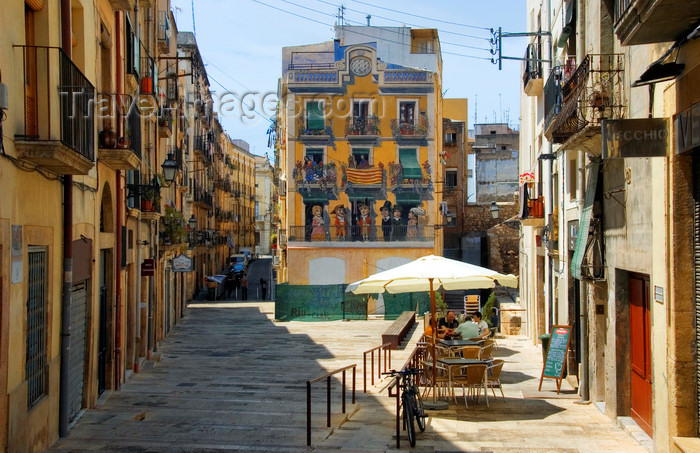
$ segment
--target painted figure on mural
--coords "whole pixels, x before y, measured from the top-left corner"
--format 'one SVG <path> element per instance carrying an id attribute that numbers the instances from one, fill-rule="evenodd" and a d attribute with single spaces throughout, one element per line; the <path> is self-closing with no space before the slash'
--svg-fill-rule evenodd
<path id="1" fill-rule="evenodd" d="M 425 214 L 425 210 L 419 207 L 414 207 L 410 209 L 408 216 L 407 229 L 407 239 L 411 240 L 415 240 L 419 238 L 419 217 Z"/>
<path id="2" fill-rule="evenodd" d="M 389 241 L 391 237 L 392 222 L 391 221 L 391 203 L 387 200 L 384 204 L 380 209 L 381 215 L 382 216 L 381 220 L 382 230 L 384 241 Z"/>
<path id="3" fill-rule="evenodd" d="M 367 200 L 366 200 L 359 205 L 360 215 L 357 221 L 357 223 L 360 228 L 360 233 L 363 241 L 368 241 L 371 229 L 371 219 L 369 214 L 370 210 L 369 205 Z"/>
<path id="4" fill-rule="evenodd" d="M 312 209 L 313 218 L 311 223 L 312 227 L 311 236 L 311 241 L 325 241 L 326 237 L 325 236 L 324 222 L 323 215 L 323 208 L 319 205 L 315 205 Z"/>
<path id="5" fill-rule="evenodd" d="M 392 228 L 392 240 L 404 240 L 406 233 L 406 227 L 402 218 L 402 207 L 396 203 L 393 208 L 393 216 L 391 220 Z"/>
<path id="6" fill-rule="evenodd" d="M 346 240 L 347 230 L 346 210 L 343 204 L 336 206 L 334 210 L 335 218 L 334 222 L 336 239 L 339 241 L 343 241 Z"/>

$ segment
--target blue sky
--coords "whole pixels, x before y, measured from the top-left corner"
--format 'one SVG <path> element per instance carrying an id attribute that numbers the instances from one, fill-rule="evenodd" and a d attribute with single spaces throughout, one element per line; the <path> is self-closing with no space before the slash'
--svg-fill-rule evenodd
<path id="1" fill-rule="evenodd" d="M 503 32 L 523 32 L 526 27 L 526 0 L 404 0 L 398 3 L 375 0 L 351 0 L 347 1 L 317 0 L 171 0 L 179 31 L 193 31 L 193 9 L 196 38 L 216 97 L 230 91 L 245 102 L 230 104 L 234 109 L 220 116 L 220 121 L 230 136 L 248 141 L 254 154 L 263 155 L 268 152 L 266 131 L 269 123 L 265 118 L 273 113 L 277 81 L 281 74 L 281 47 L 328 41 L 334 38 L 333 26 L 340 5 L 346 6 L 344 17 L 349 25 L 366 24 L 366 14 L 372 14 L 371 24 L 375 26 L 406 26 L 438 28 L 443 54 L 443 89 L 446 97 L 469 98 L 469 128 L 474 124 L 475 105 L 479 122 L 507 121 L 516 128 L 519 121 L 519 93 L 521 85 L 521 61 L 503 61 L 503 71 L 486 59 L 491 59 L 488 28 L 502 27 Z M 503 56 L 520 57 L 524 54 L 526 42 L 524 38 L 508 38 L 503 40 Z"/>

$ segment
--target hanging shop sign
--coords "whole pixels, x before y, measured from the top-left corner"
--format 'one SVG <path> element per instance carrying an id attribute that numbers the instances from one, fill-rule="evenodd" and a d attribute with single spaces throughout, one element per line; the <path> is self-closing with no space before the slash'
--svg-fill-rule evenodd
<path id="1" fill-rule="evenodd" d="M 605 120 L 602 124 L 602 158 L 607 159 L 611 158 L 656 157 L 663 157 L 668 154 L 669 142 L 669 123 L 667 118 L 639 118 L 641 119 Z"/>
<path id="2" fill-rule="evenodd" d="M 155 259 L 144 259 L 141 266 L 141 276 L 154 276 L 155 274 Z"/>
<path id="3" fill-rule="evenodd" d="M 172 259 L 172 270 L 175 272 L 193 272 L 193 260 L 184 254 L 181 254 Z"/>
<path id="4" fill-rule="evenodd" d="M 680 154 L 692 150 L 700 145 L 700 103 L 696 103 L 691 107 L 676 115 L 674 119 L 676 142 L 676 153 Z"/>

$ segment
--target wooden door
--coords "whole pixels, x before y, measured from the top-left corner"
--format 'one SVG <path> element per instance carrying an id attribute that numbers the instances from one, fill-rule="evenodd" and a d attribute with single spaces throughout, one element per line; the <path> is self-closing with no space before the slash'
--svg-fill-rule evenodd
<path id="1" fill-rule="evenodd" d="M 652 425 L 652 382 L 651 359 L 651 333 L 649 279 L 645 276 L 631 275 L 630 280 L 630 348 L 631 380 L 631 416 L 644 431 L 652 437 L 653 432 Z"/>

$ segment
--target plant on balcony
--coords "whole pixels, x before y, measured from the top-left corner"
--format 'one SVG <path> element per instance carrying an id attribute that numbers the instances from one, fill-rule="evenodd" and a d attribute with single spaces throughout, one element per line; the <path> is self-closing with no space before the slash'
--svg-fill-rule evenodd
<path id="1" fill-rule="evenodd" d="M 164 215 L 161 223 L 162 225 L 162 231 L 164 234 L 164 243 L 180 244 L 185 242 L 187 235 L 185 227 L 186 222 L 182 213 L 173 206 L 166 206 Z"/>
<path id="2" fill-rule="evenodd" d="M 159 198 L 156 190 L 153 189 L 149 189 L 144 191 L 141 195 L 141 210 L 145 212 L 154 212 L 154 205 L 157 199 Z"/>
<path id="3" fill-rule="evenodd" d="M 130 140 L 130 131 L 127 127 L 127 129 L 125 129 L 124 136 L 120 138 L 118 144 L 119 144 L 119 148 L 125 149 L 129 149 L 131 145 Z"/>
<path id="4" fill-rule="evenodd" d="M 389 167 L 389 181 L 391 186 L 397 185 L 402 179 L 403 174 L 403 170 L 401 164 L 392 161 L 388 163 Z"/>
<path id="5" fill-rule="evenodd" d="M 111 149 L 116 148 L 117 142 L 116 133 L 112 129 L 112 124 L 106 123 L 103 130 L 99 132 L 99 144 L 100 148 L 107 149 Z"/>

